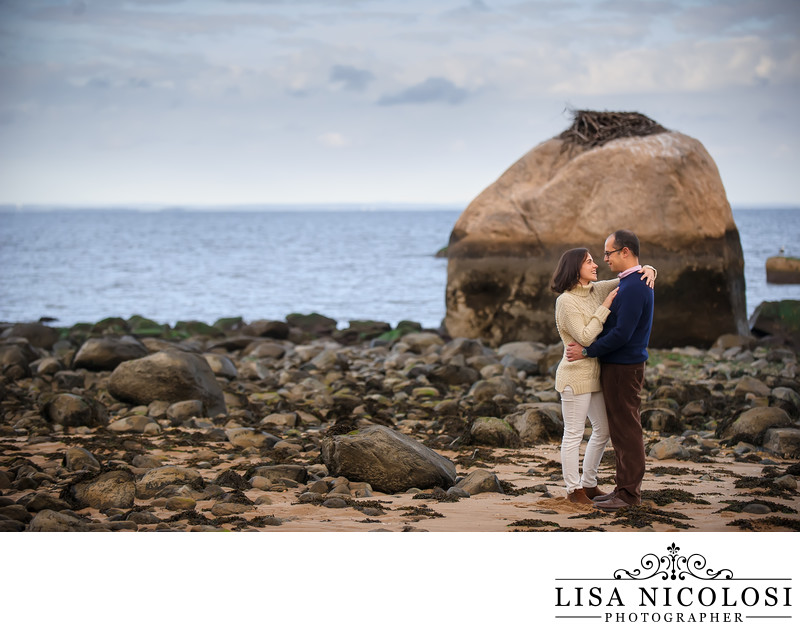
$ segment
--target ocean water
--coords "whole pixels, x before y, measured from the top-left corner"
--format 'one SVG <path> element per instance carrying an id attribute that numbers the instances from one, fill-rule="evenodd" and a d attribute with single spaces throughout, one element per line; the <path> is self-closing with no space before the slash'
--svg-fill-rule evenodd
<path id="1" fill-rule="evenodd" d="M 445 245 L 462 208 L 441 210 L 326 210 L 288 209 L 284 211 L 176 211 L 144 212 L 128 210 L 88 211 L 79 210 L 0 212 L 0 321 L 32 321 L 44 316 L 56 318 L 55 325 L 68 326 L 78 322 L 94 322 L 107 317 L 140 314 L 163 323 L 192 319 L 213 323 L 219 317 L 242 316 L 245 320 L 282 319 L 291 312 L 318 312 L 338 320 L 340 329 L 350 320 L 371 319 L 397 324 L 403 318 L 417 321 L 430 328 L 439 326 L 445 314 L 446 260 L 434 256 Z M 744 252 L 748 315 L 764 300 L 800 299 L 800 285 L 767 285 L 764 262 L 783 247 L 786 255 L 800 256 L 800 209 L 796 210 L 734 210 Z"/>

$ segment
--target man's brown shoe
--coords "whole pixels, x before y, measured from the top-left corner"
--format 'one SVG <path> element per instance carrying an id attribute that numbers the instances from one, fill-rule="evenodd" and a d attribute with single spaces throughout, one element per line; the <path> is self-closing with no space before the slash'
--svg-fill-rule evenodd
<path id="1" fill-rule="evenodd" d="M 592 501 L 586 494 L 583 488 L 579 488 L 569 493 L 567 497 L 570 502 L 583 504 L 592 505 Z"/>
<path id="2" fill-rule="evenodd" d="M 606 501 L 597 502 L 596 500 L 593 505 L 600 510 L 612 512 L 622 508 L 630 507 L 631 505 L 627 503 L 619 497 L 614 498 Z"/>
<path id="3" fill-rule="evenodd" d="M 616 491 L 612 491 L 612 492 L 594 497 L 593 500 L 595 502 L 604 502 L 613 499 L 617 497 Z"/>
<path id="4" fill-rule="evenodd" d="M 605 493 L 596 486 L 594 487 L 583 487 L 584 492 L 589 499 L 594 499 L 601 496 L 605 496 Z"/>

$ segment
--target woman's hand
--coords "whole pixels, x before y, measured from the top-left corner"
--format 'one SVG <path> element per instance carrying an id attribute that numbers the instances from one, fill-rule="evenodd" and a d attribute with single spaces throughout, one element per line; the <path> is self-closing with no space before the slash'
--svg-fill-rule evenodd
<path id="1" fill-rule="evenodd" d="M 619 288 L 620 287 L 616 287 L 613 291 L 610 292 L 602 304 L 605 308 L 609 309 L 618 292 Z"/>
<path id="2" fill-rule="evenodd" d="M 649 266 L 643 266 L 639 272 L 641 275 L 641 280 L 645 281 L 650 288 L 654 288 L 655 280 L 657 276 L 657 272 L 654 267 L 647 265 Z"/>

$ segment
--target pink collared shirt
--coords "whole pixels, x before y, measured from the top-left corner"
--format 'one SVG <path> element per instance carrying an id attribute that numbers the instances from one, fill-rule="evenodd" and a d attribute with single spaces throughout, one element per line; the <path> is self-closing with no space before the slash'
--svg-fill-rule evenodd
<path id="1" fill-rule="evenodd" d="M 618 274 L 618 277 L 621 279 L 627 276 L 637 272 L 641 270 L 643 266 L 639 265 L 630 268 Z"/>

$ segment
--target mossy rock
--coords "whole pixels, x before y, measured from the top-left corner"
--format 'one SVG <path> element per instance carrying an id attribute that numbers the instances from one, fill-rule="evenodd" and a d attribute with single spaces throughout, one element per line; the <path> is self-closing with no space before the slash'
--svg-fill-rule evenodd
<path id="1" fill-rule="evenodd" d="M 240 327 L 245 323 L 242 317 L 229 317 L 227 318 L 221 318 L 216 321 L 213 325 L 213 327 L 219 330 L 224 332 L 228 332 L 236 329 Z"/>
<path id="2" fill-rule="evenodd" d="M 398 323 L 397 327 L 380 335 L 376 339 L 379 341 L 391 343 L 410 333 L 422 331 L 422 327 L 420 323 L 406 320 L 403 320 Z"/>
<path id="3" fill-rule="evenodd" d="M 122 335 L 130 333 L 130 326 L 124 319 L 117 317 L 110 317 L 99 321 L 92 327 L 91 332 L 103 334 Z"/>
<path id="4" fill-rule="evenodd" d="M 169 332 L 170 328 L 167 324 L 160 324 L 152 320 L 143 317 L 139 315 L 134 315 L 128 320 L 128 324 L 131 334 L 138 336 L 143 336 L 158 337 L 164 335 Z"/>
<path id="5" fill-rule="evenodd" d="M 792 340 L 800 346 L 800 300 L 763 301 L 756 309 L 749 322 L 751 330 L 756 334 L 783 336 Z"/>
<path id="6" fill-rule="evenodd" d="M 200 321 L 192 320 L 187 321 L 177 321 L 173 329 L 173 330 L 188 333 L 190 336 L 199 335 L 211 337 L 220 337 L 225 335 L 220 329 Z"/>

